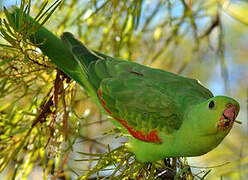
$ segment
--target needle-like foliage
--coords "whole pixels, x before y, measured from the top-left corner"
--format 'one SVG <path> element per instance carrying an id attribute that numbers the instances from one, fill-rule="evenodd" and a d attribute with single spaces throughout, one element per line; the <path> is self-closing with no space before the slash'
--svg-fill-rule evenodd
<path id="1" fill-rule="evenodd" d="M 47 1 L 21 0 L 19 8 L 21 14 L 18 18 L 13 16 L 11 9 L 4 8 L 0 22 L 0 32 L 2 39 L 0 46 L 0 171 L 10 175 L 14 179 L 24 179 L 30 176 L 33 170 L 39 166 L 43 179 L 71 178 L 86 179 L 199 179 L 205 179 L 211 170 L 205 169 L 197 173 L 193 171 L 186 158 L 170 158 L 153 163 L 141 163 L 135 160 L 134 155 L 126 149 L 125 143 L 119 144 L 117 148 L 110 145 L 113 139 L 123 142 L 122 135 L 118 129 L 114 129 L 91 101 L 82 88 L 81 88 L 53 64 L 41 53 L 36 44 L 31 43 L 27 38 L 44 25 L 59 36 L 65 30 L 72 31 L 89 46 L 110 55 L 122 57 L 124 59 L 136 60 L 140 63 L 153 66 L 160 66 L 175 72 L 183 73 L 192 62 L 197 62 L 208 53 L 205 49 L 213 51 L 220 63 L 226 88 L 228 75 L 225 57 L 224 34 L 222 22 L 219 9 L 221 4 L 214 1 L 155 1 L 135 0 L 131 1 L 125 0 L 120 1 L 102 0 L 98 1 L 94 0 L 89 2 L 76 0 L 64 1 L 56 0 L 52 2 Z M 217 46 L 211 45 L 210 36 L 216 30 L 218 31 Z M 205 18 L 209 20 L 203 25 L 198 22 Z M 25 21 L 25 16 L 33 17 L 33 21 Z M 95 130 L 105 129 L 100 133 L 91 132 Z M 208 14 L 205 9 L 213 10 Z M 183 52 L 183 58 L 177 53 Z"/>

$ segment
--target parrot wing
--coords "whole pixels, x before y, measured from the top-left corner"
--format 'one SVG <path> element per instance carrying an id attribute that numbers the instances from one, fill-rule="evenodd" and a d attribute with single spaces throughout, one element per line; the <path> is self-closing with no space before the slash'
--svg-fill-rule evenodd
<path id="1" fill-rule="evenodd" d="M 162 71 L 146 67 L 142 65 L 135 63 L 118 59 L 119 58 L 113 58 L 99 54 L 102 57 L 88 65 L 88 78 L 91 83 L 97 92 L 99 100 L 106 112 L 128 130 L 131 135 L 136 138 L 145 141 L 159 143 L 163 141 L 158 136 L 158 131 L 162 131 L 168 134 L 176 130 L 178 130 L 182 122 L 182 118 L 180 116 L 178 108 L 173 100 L 167 94 L 160 91 L 159 85 L 153 82 L 154 78 L 161 79 L 161 74 Z M 84 53 L 82 53 L 82 48 L 74 48 L 72 52 L 75 58 L 80 62 L 85 62 L 88 56 Z M 175 75 L 166 71 L 163 77 L 168 80 L 173 79 Z M 154 71 L 156 77 L 154 77 Z"/>
<path id="2" fill-rule="evenodd" d="M 162 131 L 166 133 L 171 133 L 176 130 L 178 130 L 182 122 L 182 120 L 177 112 L 179 112 L 175 103 L 169 96 L 159 91 L 149 79 L 139 72 L 131 70 L 137 65 L 132 66 L 128 63 L 123 62 L 118 64 L 116 69 L 124 68 L 127 71 L 123 71 L 116 74 L 116 76 L 104 79 L 101 83 L 101 85 L 98 91 L 99 97 L 103 107 L 110 115 L 124 126 L 129 132 L 133 136 L 141 140 L 153 142 L 161 142 L 161 140 L 158 136 L 157 132 Z M 106 63 L 110 63 L 110 61 Z"/>

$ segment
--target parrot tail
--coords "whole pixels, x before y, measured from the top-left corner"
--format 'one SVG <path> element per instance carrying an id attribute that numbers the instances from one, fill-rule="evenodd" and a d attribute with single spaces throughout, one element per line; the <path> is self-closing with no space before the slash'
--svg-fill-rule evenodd
<path id="1" fill-rule="evenodd" d="M 59 69 L 82 86 L 83 86 L 88 93 L 98 105 L 97 89 L 100 87 L 101 78 L 94 76 L 91 77 L 90 66 L 94 67 L 96 63 L 99 59 L 105 59 L 105 56 L 99 53 L 99 55 L 91 51 L 84 46 L 81 42 L 74 38 L 72 34 L 67 32 L 62 34 L 61 39 L 43 26 L 42 26 L 31 17 L 27 14 L 21 14 L 20 8 L 14 8 L 11 13 L 10 17 L 13 22 L 16 26 L 14 28 L 19 32 L 25 31 L 23 33 L 27 39 L 41 50 L 43 54 L 49 57 L 49 58 L 57 67 Z M 31 33 L 26 33 L 26 29 L 29 28 L 28 24 L 31 24 L 34 31 Z M 22 26 L 18 23 L 21 16 L 23 20 Z M 24 24 L 26 28 L 23 28 Z"/>

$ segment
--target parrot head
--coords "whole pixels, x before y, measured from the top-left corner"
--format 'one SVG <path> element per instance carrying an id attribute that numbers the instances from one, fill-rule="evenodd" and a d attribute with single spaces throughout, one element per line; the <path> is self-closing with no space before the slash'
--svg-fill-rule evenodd
<path id="1" fill-rule="evenodd" d="M 229 97 L 223 96 L 215 96 L 199 104 L 192 108 L 192 110 L 188 113 L 192 114 L 190 115 L 195 117 L 191 119 L 195 122 L 191 123 L 193 127 L 194 131 L 199 131 L 199 135 L 206 135 L 222 134 L 224 137 L 229 132 L 232 127 L 235 120 L 239 112 L 240 106 L 239 108 L 239 103 L 235 100 Z"/>
<path id="2" fill-rule="evenodd" d="M 184 115 L 184 120 L 179 133 L 181 138 L 179 140 L 178 144 L 181 146 L 180 151 L 175 153 L 176 155 L 179 154 L 182 156 L 197 156 L 202 155 L 210 151 L 220 144 L 221 142 L 230 131 L 232 128 L 240 109 L 239 104 L 237 101 L 229 97 L 223 96 L 215 96 L 203 101 L 200 103 L 195 105 L 189 106 Z M 166 140 L 166 136 L 164 139 Z"/>

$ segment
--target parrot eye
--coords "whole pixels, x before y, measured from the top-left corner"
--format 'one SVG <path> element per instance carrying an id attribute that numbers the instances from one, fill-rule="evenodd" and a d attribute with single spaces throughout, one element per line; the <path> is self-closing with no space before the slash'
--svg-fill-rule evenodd
<path id="1" fill-rule="evenodd" d="M 213 100 L 211 101 L 210 101 L 209 105 L 209 109 L 210 109 L 214 108 L 215 104 Z"/>

